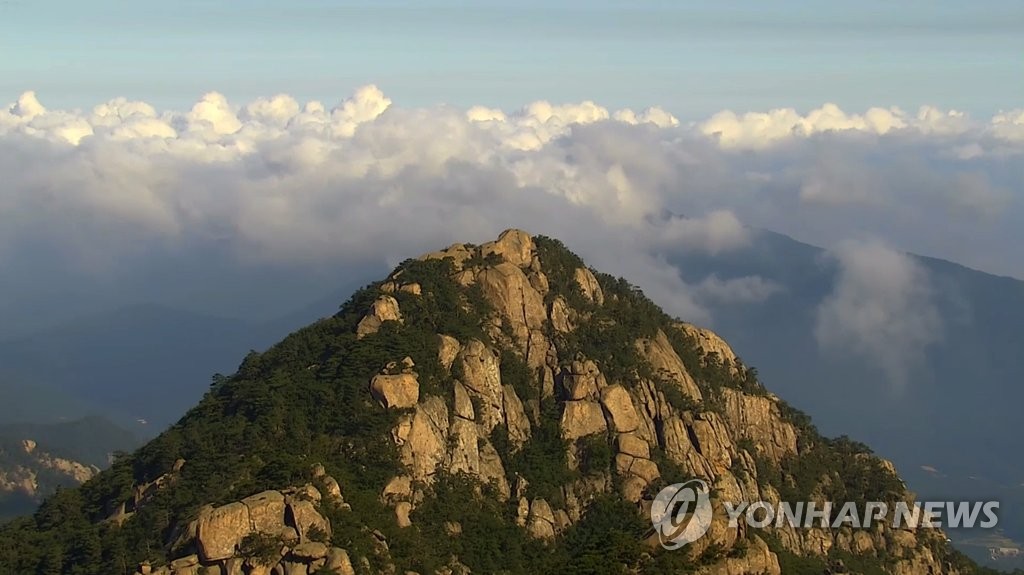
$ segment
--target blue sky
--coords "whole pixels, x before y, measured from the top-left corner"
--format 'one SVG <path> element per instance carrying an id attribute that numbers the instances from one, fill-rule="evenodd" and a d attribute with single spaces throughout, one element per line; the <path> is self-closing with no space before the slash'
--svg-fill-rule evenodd
<path id="1" fill-rule="evenodd" d="M 888 104 L 913 109 L 925 103 L 984 115 L 1021 105 L 1024 94 L 1024 2 L 1009 0 L 979 2 L 943 1 L 612 2 L 600 0 L 553 3 L 530 0 L 481 2 L 427 0 L 355 2 L 300 0 L 291 2 L 182 0 L 171 2 L 112 0 L 0 0 L 0 100 L 12 101 L 24 90 L 35 89 L 44 103 L 53 107 L 87 107 L 116 96 L 144 99 L 160 107 L 184 107 L 206 91 L 217 90 L 236 101 L 285 92 L 300 98 L 336 102 L 361 84 L 376 83 L 399 104 L 413 106 L 446 103 L 463 107 L 478 104 L 514 109 L 532 100 L 573 101 L 591 99 L 610 107 L 660 105 L 684 118 L 701 118 L 721 109 L 756 110 L 786 106 L 805 110 L 831 100 L 852 111 Z"/>

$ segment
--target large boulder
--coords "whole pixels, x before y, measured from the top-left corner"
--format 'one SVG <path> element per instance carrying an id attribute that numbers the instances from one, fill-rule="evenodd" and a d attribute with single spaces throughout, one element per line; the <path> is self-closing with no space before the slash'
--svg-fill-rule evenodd
<path id="1" fill-rule="evenodd" d="M 387 483 L 382 491 L 381 497 L 385 502 L 390 503 L 402 500 L 410 500 L 413 496 L 412 479 L 408 476 L 398 476 L 393 478 Z"/>
<path id="2" fill-rule="evenodd" d="M 481 254 L 485 257 L 492 254 L 498 255 L 507 262 L 521 268 L 527 267 L 531 264 L 535 251 L 535 247 L 532 237 L 524 231 L 516 229 L 508 229 L 501 233 L 496 241 L 488 242 L 480 246 Z"/>
<path id="3" fill-rule="evenodd" d="M 640 458 L 635 458 L 629 468 L 629 473 L 638 477 L 650 484 L 660 477 L 660 471 L 656 463 L 652 460 Z"/>
<path id="4" fill-rule="evenodd" d="M 411 503 L 407 501 L 399 501 L 395 507 L 395 515 L 397 524 L 399 528 L 406 528 L 411 526 L 412 524 L 410 516 L 412 509 Z"/>
<path id="5" fill-rule="evenodd" d="M 530 508 L 530 504 L 529 500 L 522 496 L 520 496 L 517 504 L 516 523 L 521 527 L 525 527 L 529 516 Z"/>
<path id="6" fill-rule="evenodd" d="M 640 420 L 629 394 L 622 386 L 617 384 L 604 388 L 601 393 L 601 402 L 609 416 L 609 420 L 614 431 L 622 433 L 627 433 L 636 430 L 640 424 Z"/>
<path id="7" fill-rule="evenodd" d="M 291 550 L 291 554 L 298 559 L 308 562 L 327 557 L 329 550 L 326 544 L 321 542 L 309 541 L 296 546 Z"/>
<path id="8" fill-rule="evenodd" d="M 199 555 L 204 562 L 221 561 L 234 555 L 241 541 L 253 531 L 248 507 L 241 502 L 235 502 L 223 506 L 211 509 L 207 508 L 202 511 L 197 521 L 197 544 Z"/>
<path id="9" fill-rule="evenodd" d="M 636 457 L 650 459 L 650 445 L 643 439 L 632 433 L 624 433 L 618 436 L 618 452 Z"/>
<path id="10" fill-rule="evenodd" d="M 371 395 L 388 409 L 401 409 L 414 407 L 419 402 L 419 386 L 417 373 L 401 373 L 392 375 L 380 374 L 373 377 L 370 386 Z"/>
<path id="11" fill-rule="evenodd" d="M 341 487 L 337 480 L 333 477 L 328 475 L 324 475 L 320 479 L 324 487 L 324 496 L 330 501 L 335 504 L 341 504 L 345 502 L 341 491 Z"/>
<path id="12" fill-rule="evenodd" d="M 603 412 L 600 405 L 595 401 L 567 401 L 564 405 L 564 409 L 561 420 L 561 432 L 563 437 L 570 441 L 583 437 L 599 433 L 605 432 L 607 428 Z"/>
<path id="13" fill-rule="evenodd" d="M 247 508 L 252 531 L 257 533 L 276 534 L 280 533 L 285 527 L 285 498 L 283 494 L 277 491 L 267 491 L 245 498 L 240 502 Z"/>
<path id="14" fill-rule="evenodd" d="M 399 309 L 398 301 L 393 297 L 389 295 L 381 295 L 371 306 L 371 308 L 367 314 L 359 323 L 356 330 L 357 336 L 359 339 L 378 332 L 382 324 L 387 321 L 402 321 L 402 317 Z"/>
<path id="15" fill-rule="evenodd" d="M 326 567 L 329 571 L 338 575 L 354 575 L 356 574 L 347 551 L 343 549 L 335 547 L 330 549 L 327 556 Z"/>
<path id="16" fill-rule="evenodd" d="M 642 479 L 645 485 L 653 482 L 661 475 L 656 463 L 648 459 L 632 456 L 624 453 L 620 453 L 615 456 L 615 464 L 617 473 L 622 476 L 632 475 Z"/>
<path id="17" fill-rule="evenodd" d="M 597 399 L 599 390 L 607 385 L 605 378 L 593 360 L 577 361 L 572 362 L 568 369 L 564 369 L 561 373 L 562 386 L 566 399 L 575 401 L 587 399 L 591 400 Z"/>
<path id="18" fill-rule="evenodd" d="M 292 497 L 287 498 L 288 514 L 302 542 L 309 541 L 311 536 L 317 531 L 321 532 L 328 535 L 332 532 L 329 522 L 319 512 L 315 504 L 311 501 Z"/>

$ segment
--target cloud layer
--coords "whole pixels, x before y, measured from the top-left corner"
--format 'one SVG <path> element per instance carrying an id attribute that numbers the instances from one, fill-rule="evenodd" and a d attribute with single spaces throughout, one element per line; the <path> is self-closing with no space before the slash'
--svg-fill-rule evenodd
<path id="1" fill-rule="evenodd" d="M 1024 150 L 1024 111 L 1014 109 L 980 122 L 958 112 L 925 107 L 912 114 L 885 107 L 851 115 L 830 104 L 804 114 L 790 109 L 756 113 L 722 112 L 705 121 L 682 122 L 664 109 L 609 110 L 591 101 L 576 104 L 532 103 L 518 110 L 401 107 L 372 85 L 331 106 L 280 95 L 239 105 L 214 92 L 205 95 L 186 111 L 160 111 L 145 103 L 119 98 L 87 110 L 49 110 L 33 91 L 0 110 L 0 299 L 0 322 L 40 306 L 64 314 L 39 302 L 87 301 L 170 300 L 229 310 L 234 298 L 210 290 L 252 290 L 268 276 L 293 278 L 276 299 L 288 299 L 291 288 L 308 295 L 354 270 L 383 268 L 411 255 L 456 241 L 482 241 L 511 226 L 562 238 L 594 266 L 631 279 L 672 312 L 695 321 L 712 322 L 715 304 L 764 301 L 781 288 L 757 277 L 723 280 L 714 275 L 693 286 L 682 281 L 666 256 L 679 250 L 713 257 L 753 246 L 749 226 L 772 229 L 837 250 L 844 282 L 822 311 L 819 337 L 826 346 L 866 340 L 852 347 L 873 355 L 874 330 L 924 343 L 915 331 L 928 321 L 913 307 L 909 325 L 851 316 L 849 309 L 879 304 L 878 309 L 902 313 L 919 280 L 901 261 L 876 247 L 844 244 L 850 237 L 880 237 L 895 249 L 937 255 L 982 268 L 1024 276 L 1017 249 L 1024 226 L 1021 161 Z M 865 257 L 893 264 L 877 278 L 861 268 Z M 281 311 L 269 294 L 245 310 Z"/>
<path id="2" fill-rule="evenodd" d="M 818 306 L 815 336 L 820 346 L 833 352 L 855 355 L 880 367 L 889 380 L 902 387 L 907 384 L 912 370 L 921 365 L 927 347 L 941 339 L 943 326 L 933 295 L 933 288 L 926 270 L 911 258 L 877 241 L 851 241 L 840 245 L 832 254 L 839 267 L 838 279 L 834 291 Z"/>

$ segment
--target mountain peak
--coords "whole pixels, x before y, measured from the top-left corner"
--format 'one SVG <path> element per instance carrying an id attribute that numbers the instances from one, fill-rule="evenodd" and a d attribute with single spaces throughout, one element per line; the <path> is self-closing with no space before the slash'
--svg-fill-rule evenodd
<path id="1" fill-rule="evenodd" d="M 825 567 L 837 556 L 885 567 L 891 573 L 952 573 L 937 531 L 852 531 L 782 527 L 763 530 L 730 527 L 722 502 L 840 497 L 856 500 L 898 500 L 908 496 L 890 465 L 851 441 L 822 439 L 803 416 L 770 394 L 718 335 L 668 316 L 631 283 L 594 271 L 557 240 L 512 229 L 483 245 L 459 244 L 403 262 L 384 279 L 359 290 L 335 316 L 303 328 L 264 353 L 251 353 L 233 376 L 217 379 L 202 402 L 163 434 L 77 490 L 56 494 L 35 516 L 0 531 L 0 567 L 31 573 L 55 564 L 60 572 L 111 573 L 137 563 L 140 573 L 336 573 L 416 571 L 421 573 L 560 572 L 664 572 L 702 567 L 707 573 L 790 573 L 793 564 Z M 717 494 L 709 534 L 679 552 L 664 551 L 648 536 L 651 501 L 664 486 L 695 478 L 708 482 Z"/>

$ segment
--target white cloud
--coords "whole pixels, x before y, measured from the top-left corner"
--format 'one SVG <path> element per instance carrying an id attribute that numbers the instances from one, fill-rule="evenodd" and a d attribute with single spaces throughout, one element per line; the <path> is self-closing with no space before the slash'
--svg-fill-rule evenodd
<path id="1" fill-rule="evenodd" d="M 803 115 L 791 108 L 776 109 L 766 112 L 751 112 L 740 114 L 728 110 L 720 112 L 696 126 L 702 133 L 716 139 L 723 148 L 738 149 L 763 149 L 784 141 L 831 133 L 858 133 L 878 136 L 905 133 L 952 137 L 976 130 L 986 130 L 998 139 L 1012 141 L 1024 140 L 1024 111 L 1019 110 L 997 114 L 987 125 L 974 123 L 965 112 L 954 110 L 944 110 L 931 106 L 921 106 L 913 116 L 896 107 L 886 108 L 874 107 L 861 114 L 847 114 L 835 104 L 828 103 Z"/>
<path id="2" fill-rule="evenodd" d="M 920 365 L 927 347 L 940 339 L 942 334 L 942 322 L 933 298 L 932 288 L 926 270 L 905 254 L 895 251 L 879 241 L 850 241 L 839 246 L 832 254 L 840 271 L 834 290 L 818 307 L 815 336 L 822 349 L 844 354 L 851 354 L 877 366 L 898 389 L 905 386 L 912 370 Z"/>
<path id="3" fill-rule="evenodd" d="M 722 305 L 756 303 L 760 303 L 784 291 L 784 287 L 777 283 L 759 276 L 747 276 L 723 280 L 714 274 L 707 277 L 694 287 L 695 295 L 697 301 L 711 305 Z"/>
<path id="4" fill-rule="evenodd" d="M 480 106 L 474 106 L 469 109 L 466 114 L 467 119 L 472 122 L 505 122 L 507 118 L 506 114 L 500 109 L 491 108 Z"/>
<path id="5" fill-rule="evenodd" d="M 16 103 L 12 105 L 10 110 L 12 114 L 21 118 L 29 119 L 44 114 L 46 110 L 39 101 L 34 91 L 29 91 L 22 94 Z"/>
<path id="6" fill-rule="evenodd" d="M 698 126 L 704 134 L 716 137 L 723 147 L 738 148 L 763 148 L 778 141 L 794 137 L 805 137 L 824 132 L 837 131 L 858 131 L 876 134 L 884 134 L 892 130 L 906 127 L 902 112 L 897 109 L 872 108 L 863 115 L 848 115 L 835 104 L 828 103 L 804 116 L 792 108 L 776 109 L 766 113 L 746 113 L 741 116 L 731 111 L 720 112 Z"/>
<path id="7" fill-rule="evenodd" d="M 968 131 L 971 127 L 970 120 L 966 114 L 960 111 L 952 110 L 944 111 L 933 106 L 921 106 L 912 125 L 922 133 L 931 134 L 952 135 L 961 134 Z"/>
<path id="8" fill-rule="evenodd" d="M 652 124 L 660 128 L 666 128 L 680 126 L 679 120 L 670 113 L 659 107 L 653 107 L 645 110 L 639 114 L 630 109 L 626 109 L 615 112 L 613 116 L 615 120 L 629 124 Z"/>
<path id="9" fill-rule="evenodd" d="M 1016 142 L 1020 142 L 1024 141 L 1024 109 L 1020 109 L 999 113 L 994 117 L 991 123 L 991 131 L 994 136 L 1001 139 Z"/>
<path id="10" fill-rule="evenodd" d="M 751 279 L 687 286 L 661 256 L 677 249 L 715 256 L 752 245 L 746 225 L 775 229 L 830 246 L 867 228 L 902 248 L 1013 265 L 1020 260 L 1012 242 L 987 242 L 984 232 L 1014 238 L 1023 224 L 1016 157 L 1024 148 L 1013 136 L 1020 116 L 1009 112 L 988 123 L 975 123 L 961 114 L 927 108 L 914 117 L 886 107 L 850 115 L 829 104 L 804 116 L 790 109 L 742 116 L 725 112 L 702 124 L 684 124 L 662 108 L 610 110 L 590 101 L 575 104 L 533 103 L 517 110 L 401 107 L 376 87 L 368 85 L 332 107 L 317 101 L 301 102 L 285 93 L 239 105 L 212 91 L 184 111 L 157 110 L 147 103 L 118 98 L 84 111 L 48 110 L 31 91 L 0 111 L 0 270 L 8 277 L 72 268 L 122 279 L 132 277 L 145 258 L 169 258 L 182 266 L 216 256 L 248 265 L 302 265 L 315 269 L 394 260 L 459 240 L 485 240 L 506 227 L 521 227 L 563 239 L 596 266 L 637 282 L 663 305 L 692 317 L 707 317 L 701 306 L 714 297 L 769 298 L 770 287 Z M 63 285 L 77 285 L 75 277 L 61 276 Z"/>
<path id="11" fill-rule="evenodd" d="M 250 120 L 273 126 L 284 127 L 295 117 L 299 115 L 301 110 L 299 102 L 287 94 L 280 94 L 268 99 L 262 98 L 247 105 L 244 109 L 244 118 Z"/>
<path id="12" fill-rule="evenodd" d="M 886 194 L 884 178 L 880 178 L 877 173 L 863 170 L 863 165 L 858 162 L 851 162 L 845 157 L 820 155 L 818 159 L 805 173 L 799 189 L 799 197 L 801 201 L 814 204 L 824 204 L 836 206 L 847 204 L 882 204 L 891 196 Z"/>
<path id="13" fill-rule="evenodd" d="M 664 245 L 687 251 L 696 251 L 713 255 L 738 249 L 747 245 L 750 240 L 750 234 L 733 212 L 726 210 L 716 210 L 703 217 L 697 218 L 674 217 L 669 219 L 660 230 L 660 242 Z"/>
<path id="14" fill-rule="evenodd" d="M 241 129 L 242 125 L 226 98 L 222 94 L 215 92 L 206 93 L 193 107 L 191 111 L 187 116 L 189 127 L 203 133 L 209 128 L 215 135 L 228 135 L 236 133 Z"/>
<path id="15" fill-rule="evenodd" d="M 344 137 L 351 137 L 360 124 L 374 121 L 382 115 L 391 105 L 391 100 L 385 96 L 379 88 L 371 85 L 360 88 L 351 98 L 347 99 L 331 111 L 331 119 L 334 126 L 333 135 Z"/>

